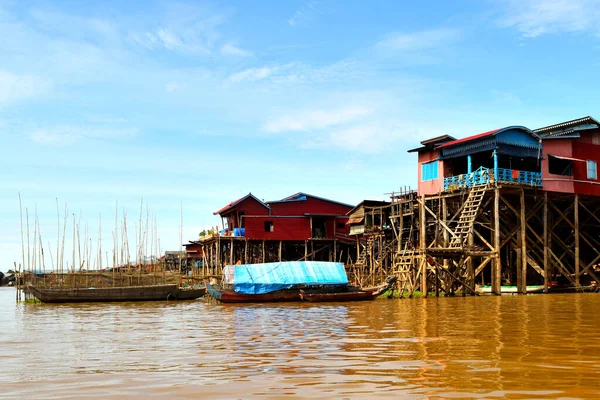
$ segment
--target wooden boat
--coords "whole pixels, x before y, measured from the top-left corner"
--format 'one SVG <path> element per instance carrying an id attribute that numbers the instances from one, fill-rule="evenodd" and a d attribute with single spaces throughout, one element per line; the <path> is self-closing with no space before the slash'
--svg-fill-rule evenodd
<path id="1" fill-rule="evenodd" d="M 544 285 L 527 285 L 526 288 L 528 294 L 543 293 L 544 291 Z M 492 287 L 489 285 L 476 285 L 475 292 L 481 294 L 492 294 Z M 517 286 L 501 286 L 501 294 L 519 294 Z"/>
<path id="2" fill-rule="evenodd" d="M 177 284 L 167 284 L 163 285 L 131 286 L 123 287 L 91 288 L 42 288 L 31 285 L 26 288 L 39 300 L 46 303 L 98 302 L 153 301 L 176 300 L 189 300 L 201 297 L 205 294 L 206 288 L 179 288 Z"/>
<path id="3" fill-rule="evenodd" d="M 600 289 L 594 285 L 577 286 L 570 284 L 552 284 L 552 281 L 548 288 L 548 293 L 585 293 L 596 292 Z"/>
<path id="4" fill-rule="evenodd" d="M 322 292 L 307 290 L 300 290 L 300 296 L 304 301 L 315 302 L 338 302 L 361 301 L 373 300 L 392 288 L 397 279 L 395 276 L 387 278 L 386 282 L 378 286 L 370 288 L 359 288 L 353 287 L 348 290 L 333 292 Z"/>
<path id="5" fill-rule="evenodd" d="M 280 290 L 262 294 L 247 294 L 235 292 L 233 289 L 228 289 L 218 285 L 212 285 L 205 281 L 205 286 L 209 295 L 216 300 L 223 303 L 249 303 L 276 302 L 297 301 L 301 301 L 300 293 L 299 289 L 290 289 Z"/>

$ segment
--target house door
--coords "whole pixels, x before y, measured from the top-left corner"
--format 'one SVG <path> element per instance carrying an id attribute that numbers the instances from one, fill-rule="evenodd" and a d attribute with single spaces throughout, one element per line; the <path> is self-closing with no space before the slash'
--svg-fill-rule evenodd
<path id="1" fill-rule="evenodd" d="M 326 233 L 326 227 L 325 218 L 323 217 L 312 217 L 312 237 L 315 238 L 324 238 Z"/>

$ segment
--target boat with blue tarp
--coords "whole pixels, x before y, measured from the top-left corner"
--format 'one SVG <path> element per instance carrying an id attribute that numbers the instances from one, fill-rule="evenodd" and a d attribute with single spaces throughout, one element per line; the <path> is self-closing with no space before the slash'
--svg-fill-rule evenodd
<path id="1" fill-rule="evenodd" d="M 360 287 L 349 284 L 347 275 L 343 264 L 338 262 L 304 261 L 292 261 L 255 264 L 233 265 L 224 267 L 222 285 L 212 285 L 206 281 L 207 291 L 212 298 L 224 303 L 263 302 L 301 301 L 300 290 L 326 293 L 345 292 L 354 290 L 359 291 Z"/>

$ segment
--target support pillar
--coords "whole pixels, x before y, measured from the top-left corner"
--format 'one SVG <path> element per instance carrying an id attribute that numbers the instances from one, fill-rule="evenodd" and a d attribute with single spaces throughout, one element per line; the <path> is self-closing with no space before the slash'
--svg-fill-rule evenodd
<path id="1" fill-rule="evenodd" d="M 580 244 L 579 221 L 579 198 L 578 194 L 575 194 L 574 203 L 574 224 L 575 230 L 574 234 L 575 246 L 574 250 L 575 256 L 575 279 L 576 285 L 580 285 Z"/>
<path id="2" fill-rule="evenodd" d="M 548 292 L 549 276 L 549 268 L 548 229 L 548 192 L 544 191 L 543 221 L 543 244 L 544 248 L 543 250 L 544 284 L 544 292 L 546 293 Z"/>
<path id="3" fill-rule="evenodd" d="M 426 250 L 427 246 L 426 241 L 426 224 L 425 201 L 425 195 L 422 195 L 420 205 L 419 211 L 420 223 L 420 248 L 422 253 L 421 256 L 422 272 L 421 279 L 421 290 L 424 298 L 426 298 L 428 294 L 427 279 L 427 261 Z"/>
<path id="4" fill-rule="evenodd" d="M 523 294 L 527 294 L 527 278 L 527 243 L 526 230 L 527 226 L 526 217 L 525 194 L 524 189 L 521 189 L 520 198 L 520 220 L 521 252 L 520 256 L 521 258 L 520 262 L 521 268 L 520 272 L 521 274 L 521 287 L 519 292 Z"/>
<path id="5" fill-rule="evenodd" d="M 282 260 L 282 242 L 281 239 L 279 242 L 278 257 L 280 263 Z"/>
<path id="6" fill-rule="evenodd" d="M 473 172 L 472 167 L 472 157 L 469 153 L 469 155 L 467 155 L 467 170 L 468 174 L 472 173 Z"/>
<path id="7" fill-rule="evenodd" d="M 493 261 L 492 276 L 492 293 L 496 295 L 501 295 L 501 270 L 500 247 L 500 209 L 499 205 L 500 201 L 500 196 L 499 189 L 500 188 L 496 187 L 494 193 L 494 247 L 495 257 Z"/>

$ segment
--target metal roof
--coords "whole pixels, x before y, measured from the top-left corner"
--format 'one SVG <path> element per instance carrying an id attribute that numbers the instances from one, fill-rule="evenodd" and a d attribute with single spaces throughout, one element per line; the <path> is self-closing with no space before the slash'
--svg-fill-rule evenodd
<path id="1" fill-rule="evenodd" d="M 600 126 L 600 122 L 599 122 L 590 116 L 586 116 L 586 117 L 564 122 L 557 124 L 540 128 L 534 130 L 534 132 L 539 133 L 549 133 L 555 130 L 561 130 L 565 128 L 573 127 L 585 123 L 592 123 Z"/>
<path id="2" fill-rule="evenodd" d="M 268 201 L 267 204 L 298 201 L 305 201 L 309 197 L 316 199 L 325 201 L 338 204 L 349 207 L 355 207 L 349 204 L 340 202 L 325 198 L 316 196 L 301 192 L 297 193 L 277 201 Z"/>
<path id="3" fill-rule="evenodd" d="M 270 207 L 250 193 L 249 194 L 245 196 L 230 203 L 224 207 L 217 211 L 213 213 L 213 215 L 222 214 L 228 211 L 233 208 L 240 203 L 250 197 L 257 201 L 258 202 L 263 206 L 268 209 Z"/>

